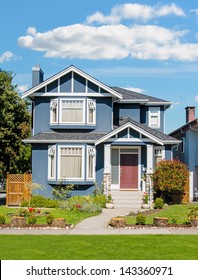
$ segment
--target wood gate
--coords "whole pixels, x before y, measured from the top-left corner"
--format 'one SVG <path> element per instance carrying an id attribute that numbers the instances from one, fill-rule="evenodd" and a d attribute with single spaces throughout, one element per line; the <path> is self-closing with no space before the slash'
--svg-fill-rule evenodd
<path id="1" fill-rule="evenodd" d="M 19 206 L 22 202 L 24 200 L 28 201 L 29 199 L 30 194 L 27 185 L 30 184 L 32 181 L 32 175 L 30 174 L 7 174 L 6 189 L 7 190 L 6 197 L 6 205 L 9 206 Z"/>

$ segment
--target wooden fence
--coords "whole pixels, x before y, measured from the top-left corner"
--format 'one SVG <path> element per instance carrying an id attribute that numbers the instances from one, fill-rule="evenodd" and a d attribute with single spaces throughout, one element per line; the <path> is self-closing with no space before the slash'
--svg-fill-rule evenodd
<path id="1" fill-rule="evenodd" d="M 7 192 L 6 195 L 6 205 L 9 206 L 19 206 L 23 200 L 29 200 L 30 193 L 29 192 L 27 185 L 32 182 L 32 175 L 30 174 L 9 174 L 8 172 L 7 176 L 6 187 Z"/>
<path id="2" fill-rule="evenodd" d="M 189 183 L 190 185 L 190 174 L 189 172 L 189 176 L 187 181 L 184 187 L 185 193 L 185 194 L 182 200 L 182 203 L 189 203 L 190 201 L 189 190 L 190 192 L 189 187 L 190 189 Z"/>

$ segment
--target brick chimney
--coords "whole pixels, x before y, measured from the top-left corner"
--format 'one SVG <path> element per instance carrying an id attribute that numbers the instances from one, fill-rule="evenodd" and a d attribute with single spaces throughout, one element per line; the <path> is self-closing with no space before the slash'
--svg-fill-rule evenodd
<path id="1" fill-rule="evenodd" d="M 195 106 L 188 106 L 184 109 L 186 109 L 186 123 L 193 121 L 195 118 Z"/>
<path id="2" fill-rule="evenodd" d="M 36 86 L 38 84 L 42 83 L 44 78 L 44 74 L 39 64 L 35 64 L 37 65 L 34 67 L 32 67 L 32 87 Z"/>

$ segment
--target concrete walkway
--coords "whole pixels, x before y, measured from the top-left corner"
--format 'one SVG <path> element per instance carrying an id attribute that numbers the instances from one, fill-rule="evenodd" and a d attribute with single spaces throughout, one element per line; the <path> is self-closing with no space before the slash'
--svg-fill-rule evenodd
<path id="1" fill-rule="evenodd" d="M 45 235 L 103 235 L 115 235 L 115 234 L 119 235 L 154 234 L 198 234 L 198 228 L 155 228 L 147 229 L 149 228 L 135 229 L 108 229 L 108 223 L 112 217 L 127 215 L 132 209 L 104 209 L 100 215 L 88 218 L 84 220 L 71 229 L 0 229 L 0 234 L 15 234 L 24 235 L 22 234 L 36 235 L 40 234 Z"/>

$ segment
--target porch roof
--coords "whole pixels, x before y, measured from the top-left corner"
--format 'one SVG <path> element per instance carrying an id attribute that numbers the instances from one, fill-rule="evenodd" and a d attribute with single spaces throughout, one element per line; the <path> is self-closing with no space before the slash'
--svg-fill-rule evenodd
<path id="1" fill-rule="evenodd" d="M 179 140 L 164 133 L 158 130 L 154 129 L 151 128 L 128 117 L 123 117 L 118 120 L 118 124 L 114 126 L 114 130 L 103 136 L 100 139 L 96 140 L 96 145 L 97 145 L 107 140 L 118 133 L 129 127 L 135 130 L 143 135 L 147 137 L 153 142 L 160 144 L 160 145 L 169 144 L 173 145 L 174 144 L 179 144 L 180 142 Z"/>

